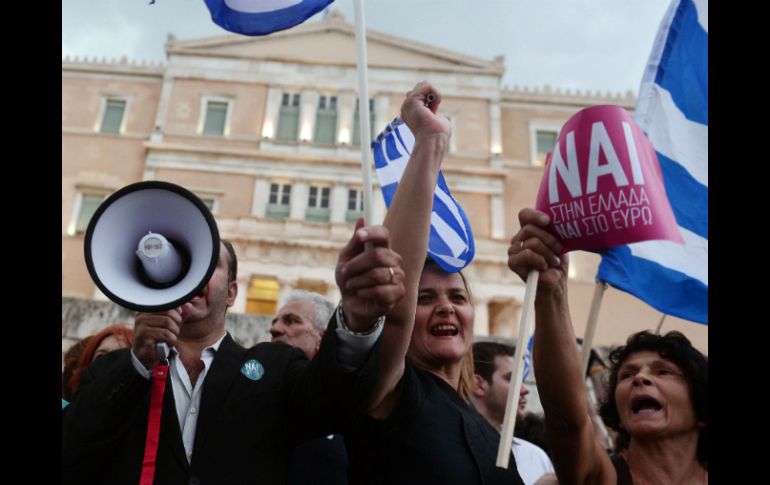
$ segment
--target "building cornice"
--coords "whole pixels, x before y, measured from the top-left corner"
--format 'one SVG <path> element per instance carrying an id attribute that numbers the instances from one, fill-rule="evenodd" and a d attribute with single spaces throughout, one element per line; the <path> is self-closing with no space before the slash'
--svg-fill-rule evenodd
<path id="1" fill-rule="evenodd" d="M 93 57 L 75 57 L 66 56 L 62 61 L 62 70 L 63 74 L 67 72 L 110 74 L 153 77 L 162 78 L 166 68 L 162 62 L 148 61 L 143 60 L 141 61 L 130 60 L 124 56 L 119 59 L 113 58 L 110 59 Z"/>
<path id="2" fill-rule="evenodd" d="M 393 48 L 431 57 L 447 63 L 453 66 L 430 66 L 424 70 L 442 72 L 458 72 L 491 75 L 501 77 L 506 69 L 501 55 L 492 61 L 468 55 L 409 39 L 367 29 L 367 43 L 376 42 Z M 169 59 L 174 54 L 223 57 L 245 59 L 255 59 L 302 64 L 312 64 L 346 66 L 356 66 L 356 59 L 343 62 L 320 62 L 312 59 L 292 58 L 291 60 L 266 56 L 251 56 L 240 54 L 225 54 L 220 52 L 221 47 L 234 46 L 259 42 L 259 38 L 246 37 L 229 34 L 220 36 L 182 40 L 176 39 L 173 35 L 169 36 L 165 45 L 166 52 Z M 291 29 L 271 34 L 265 38 L 270 40 L 301 37 L 314 34 L 335 32 L 355 38 L 355 26 L 347 21 L 338 11 L 329 15 L 323 21 L 306 23 Z M 405 68 L 405 66 L 396 66 L 387 63 L 381 64 L 370 58 L 369 67 Z M 409 67 L 414 70 L 423 70 L 417 67 Z"/>
<path id="3" fill-rule="evenodd" d="M 505 86 L 501 92 L 501 102 L 506 103 L 547 105 L 560 106 L 572 106 L 583 107 L 589 105 L 614 104 L 633 110 L 637 100 L 631 91 L 627 91 L 626 94 L 595 91 L 596 92 L 577 90 L 573 91 L 569 89 L 553 88 L 549 85 L 542 86 L 531 89 L 527 87 L 520 88 L 515 85 L 513 89 Z"/>
<path id="4" fill-rule="evenodd" d="M 331 163 L 343 166 L 359 166 L 361 162 L 359 158 L 352 158 L 344 159 L 332 154 L 328 157 L 311 154 L 293 153 L 289 154 L 283 153 L 269 152 L 258 149 L 226 147 L 222 146 L 205 146 L 176 143 L 146 141 L 144 145 L 149 155 L 153 152 L 188 154 L 197 155 L 203 157 L 228 157 L 244 159 L 271 161 L 283 161 L 295 163 L 327 164 Z M 447 164 L 441 169 L 445 173 L 470 176 L 477 176 L 495 178 L 505 178 L 507 171 L 501 168 L 481 166 L 460 166 L 452 164 Z"/>

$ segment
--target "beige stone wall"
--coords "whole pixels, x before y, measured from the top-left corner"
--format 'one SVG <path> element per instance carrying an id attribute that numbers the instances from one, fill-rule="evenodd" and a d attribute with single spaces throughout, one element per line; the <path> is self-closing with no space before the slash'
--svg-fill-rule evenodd
<path id="1" fill-rule="evenodd" d="M 156 179 L 166 181 L 180 185 L 196 193 L 216 191 L 222 194 L 218 197 L 219 205 L 216 217 L 236 217 L 249 215 L 250 211 L 254 187 L 254 176 L 220 173 L 210 173 L 199 171 L 160 169 L 156 173 Z"/>
<path id="2" fill-rule="evenodd" d="M 457 154 L 467 153 L 484 156 L 488 156 L 490 152 L 490 125 L 489 102 L 484 100 L 465 98 L 459 98 L 447 96 L 442 102 L 439 113 L 445 116 L 452 116 L 455 120 L 455 126 L 463 128 L 454 132 Z"/>
<path id="3" fill-rule="evenodd" d="M 526 163 L 530 163 L 532 159 L 530 125 L 535 123 L 554 124 L 558 128 L 563 125 L 572 114 L 580 109 L 566 110 L 560 107 L 556 109 L 542 108 L 508 107 L 504 106 L 502 110 L 501 125 L 503 144 L 503 155 L 507 158 Z"/>
<path id="4" fill-rule="evenodd" d="M 506 238 L 510 238 L 519 230 L 518 213 L 521 209 L 528 207 L 534 207 L 537 193 L 543 174 L 543 169 L 539 167 L 519 167 L 515 168 L 509 167 L 505 181 L 504 202 L 506 214 L 505 227 Z"/>
<path id="5" fill-rule="evenodd" d="M 82 77 L 62 76 L 62 128 L 77 128 L 95 131 L 100 117 L 101 99 L 105 96 L 124 96 L 128 98 L 125 133 L 129 135 L 147 136 L 152 130 L 160 94 L 161 78 L 135 79 L 111 79 L 84 74 Z"/>
<path id="6" fill-rule="evenodd" d="M 185 141 L 200 144 L 222 143 L 232 146 L 233 142 L 244 142 L 240 146 L 255 146 L 261 136 L 267 91 L 267 87 L 263 85 L 234 82 L 209 81 L 182 78 L 175 79 L 166 114 L 166 133 L 168 141 L 173 141 L 176 136 L 196 137 L 195 140 L 184 139 Z M 229 115 L 229 132 L 225 138 L 200 137 L 199 132 L 205 115 L 204 96 L 225 98 L 231 101 L 231 111 Z"/>
<path id="7" fill-rule="evenodd" d="M 62 142 L 62 159 L 67 161 L 62 166 L 62 173 L 63 179 L 72 178 L 73 183 L 94 184 L 102 183 L 106 184 L 123 183 L 140 179 L 143 171 L 145 153 L 144 140 L 137 138 L 129 138 L 112 135 L 100 134 L 89 134 L 85 135 L 64 135 Z"/>
<path id="8" fill-rule="evenodd" d="M 84 256 L 83 235 L 79 235 L 71 237 L 63 237 L 62 242 L 62 296 L 72 297 L 87 298 L 93 297 L 95 285 L 89 275 L 86 266 Z"/>
<path id="9" fill-rule="evenodd" d="M 475 237 L 478 238 L 484 237 L 486 238 L 490 237 L 491 228 L 490 227 L 490 200 L 488 195 L 484 194 L 474 194 L 466 192 L 453 193 L 453 194 L 465 211 L 470 223 Z"/>

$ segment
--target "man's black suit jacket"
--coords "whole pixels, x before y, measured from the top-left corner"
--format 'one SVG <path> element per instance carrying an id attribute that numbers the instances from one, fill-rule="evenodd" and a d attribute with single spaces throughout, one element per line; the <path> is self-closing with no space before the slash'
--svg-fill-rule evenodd
<path id="1" fill-rule="evenodd" d="M 364 415 L 366 401 L 376 378 L 377 351 L 370 352 L 366 364 L 354 373 L 343 372 L 336 360 L 336 323 L 333 315 L 318 354 L 309 362 L 301 351 L 284 344 L 261 343 L 249 349 L 242 348 L 227 334 L 218 350 L 204 382 L 191 462 L 187 462 L 173 399 L 172 385 L 167 381 L 154 485 L 285 483 L 288 458 L 294 445 L 309 438 L 344 431 Z M 105 355 L 85 370 L 73 401 L 63 412 L 63 483 L 138 484 L 145 444 L 149 403 L 150 381 L 140 376 L 133 367 L 129 350 L 125 349 Z M 248 378 L 240 371 L 244 363 L 252 359 L 259 361 L 264 369 L 264 376 L 256 381 Z"/>

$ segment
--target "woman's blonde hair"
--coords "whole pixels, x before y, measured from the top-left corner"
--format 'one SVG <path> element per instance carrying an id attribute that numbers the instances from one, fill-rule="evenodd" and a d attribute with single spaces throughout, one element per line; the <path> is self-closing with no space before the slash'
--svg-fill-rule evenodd
<path id="1" fill-rule="evenodd" d="M 457 391 L 461 398 L 466 401 L 470 400 L 473 378 L 475 372 L 474 369 L 473 348 L 471 346 L 463 359 L 458 387 Z"/>

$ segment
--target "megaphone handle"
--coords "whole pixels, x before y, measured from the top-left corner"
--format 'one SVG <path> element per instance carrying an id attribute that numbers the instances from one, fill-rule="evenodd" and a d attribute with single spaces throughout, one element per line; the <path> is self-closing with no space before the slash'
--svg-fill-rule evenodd
<path id="1" fill-rule="evenodd" d="M 166 342 L 156 342 L 156 359 L 161 362 L 167 360 L 170 350 Z"/>

